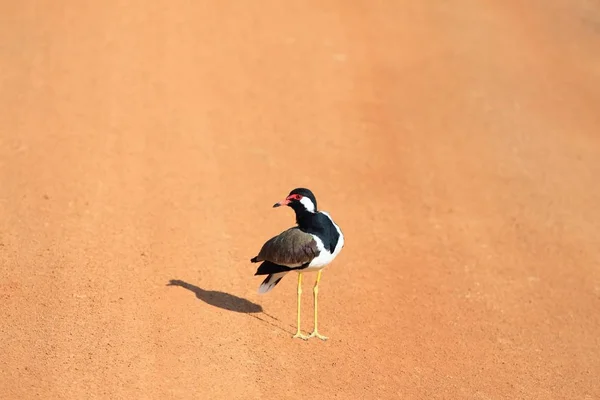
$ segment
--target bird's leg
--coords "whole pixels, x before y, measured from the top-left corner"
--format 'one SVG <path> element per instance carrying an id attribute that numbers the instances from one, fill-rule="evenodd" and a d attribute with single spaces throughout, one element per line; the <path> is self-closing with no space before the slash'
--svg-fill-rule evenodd
<path id="1" fill-rule="evenodd" d="M 313 332 L 308 337 L 316 337 L 322 340 L 327 340 L 327 337 L 319 334 L 317 326 L 318 322 L 318 286 L 321 276 L 322 270 L 318 270 L 317 276 L 315 284 L 313 289 L 314 301 L 314 328 Z"/>
<path id="2" fill-rule="evenodd" d="M 295 338 L 299 338 L 304 340 L 308 340 L 308 336 L 302 334 L 300 328 L 300 314 L 301 304 L 302 282 L 302 272 L 298 273 L 298 278 L 297 299 L 297 333 L 292 337 Z"/>

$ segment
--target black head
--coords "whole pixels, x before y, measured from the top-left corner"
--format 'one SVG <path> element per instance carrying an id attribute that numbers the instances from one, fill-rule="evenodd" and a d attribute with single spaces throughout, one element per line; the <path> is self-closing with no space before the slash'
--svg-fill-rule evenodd
<path id="1" fill-rule="evenodd" d="M 296 188 L 290 192 L 288 196 L 282 201 L 277 203 L 272 207 L 278 207 L 284 205 L 286 205 L 292 208 L 296 211 L 304 211 L 313 212 L 317 211 L 317 203 L 316 199 L 314 195 L 309 189 L 303 188 Z"/>

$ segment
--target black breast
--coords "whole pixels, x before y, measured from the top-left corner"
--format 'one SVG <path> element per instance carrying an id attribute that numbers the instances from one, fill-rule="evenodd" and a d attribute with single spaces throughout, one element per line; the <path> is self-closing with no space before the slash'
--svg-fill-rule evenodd
<path id="1" fill-rule="evenodd" d="M 337 230 L 331 221 L 329 217 L 321 213 L 308 213 L 297 219 L 300 229 L 308 233 L 314 234 L 322 240 L 326 250 L 332 253 L 336 247 L 340 236 Z"/>

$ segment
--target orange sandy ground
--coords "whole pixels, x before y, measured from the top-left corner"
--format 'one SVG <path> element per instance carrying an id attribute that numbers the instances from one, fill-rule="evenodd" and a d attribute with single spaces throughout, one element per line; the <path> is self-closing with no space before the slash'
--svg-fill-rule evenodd
<path id="1" fill-rule="evenodd" d="M 580 0 L 326 1 L 113 1 L 1 2 L 0 38 L 0 399 L 600 399 L 600 2 Z M 256 265 L 248 263 L 265 240 L 294 223 L 291 210 L 270 208 L 296 186 L 309 186 L 346 233 L 346 246 L 338 259 L 325 270 L 320 288 L 320 330 L 331 338 L 328 342 L 291 340 L 295 325 L 296 277 L 290 274 L 268 296 L 257 295 Z M 312 330 L 312 274 L 306 277 L 303 298 L 303 330 Z"/>

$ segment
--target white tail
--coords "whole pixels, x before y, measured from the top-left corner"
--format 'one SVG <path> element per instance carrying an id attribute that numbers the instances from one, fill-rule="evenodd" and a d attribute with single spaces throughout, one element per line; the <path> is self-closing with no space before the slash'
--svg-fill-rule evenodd
<path id="1" fill-rule="evenodd" d="M 279 282 L 289 271 L 284 271 L 286 272 L 282 272 L 271 274 L 269 274 L 266 279 L 262 282 L 260 286 L 259 285 L 258 293 L 263 294 L 268 292 L 274 288 Z"/>

